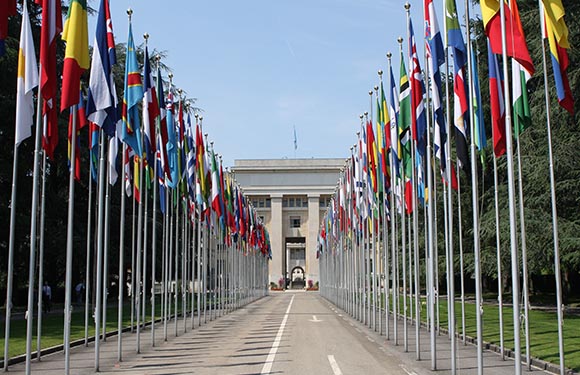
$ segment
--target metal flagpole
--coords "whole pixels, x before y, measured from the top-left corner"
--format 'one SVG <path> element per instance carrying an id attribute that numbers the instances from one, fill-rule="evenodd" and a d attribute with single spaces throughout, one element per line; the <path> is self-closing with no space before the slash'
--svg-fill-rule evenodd
<path id="1" fill-rule="evenodd" d="M 375 226 L 375 220 L 378 221 L 378 217 L 375 217 L 375 209 L 377 208 L 373 185 L 370 187 L 374 202 L 369 202 L 371 205 L 371 220 L 370 233 L 373 233 L 369 237 L 369 245 L 372 244 L 369 248 L 371 259 L 370 258 L 371 266 L 370 270 L 371 272 L 371 283 L 370 287 L 372 288 L 372 327 L 374 331 L 376 331 L 377 319 L 376 313 L 377 303 L 377 281 L 376 277 L 377 271 L 377 253 L 376 244 L 377 242 Z M 373 105 L 372 101 L 373 95 L 373 91 L 369 90 L 370 108 L 370 115 L 371 127 L 372 129 L 373 109 Z M 377 179 L 377 171 L 368 170 L 371 173 L 375 173 L 375 179 Z M 379 86 L 375 86 L 377 92 Z M 375 145 L 371 146 L 373 150 Z M 377 168 L 376 163 L 374 168 Z"/>
<path id="2" fill-rule="evenodd" d="M 124 292 L 126 284 L 125 275 L 125 267 L 124 262 L 125 256 L 124 252 L 125 248 L 125 214 L 126 208 L 125 179 L 125 163 L 127 162 L 126 157 L 126 149 L 127 145 L 123 142 L 122 161 L 122 174 L 121 195 L 120 199 L 121 203 L 120 212 L 119 248 L 119 274 L 118 297 L 118 349 L 117 358 L 118 362 L 122 361 L 122 338 L 123 328 Z M 118 139 L 113 138 L 112 142 L 118 142 Z"/>
<path id="3" fill-rule="evenodd" d="M 180 219 L 179 184 L 179 180 L 177 185 L 174 191 L 174 207 L 175 231 L 173 235 L 174 242 L 174 246 L 171 250 L 175 252 L 174 263 L 174 292 L 173 296 L 174 302 L 174 331 L 176 338 L 178 335 L 178 322 L 179 318 L 178 309 L 178 292 L 180 288 L 178 283 L 179 277 L 179 260 L 180 238 L 179 240 Z"/>
<path id="4" fill-rule="evenodd" d="M 476 295 L 476 308 L 477 355 L 478 374 L 483 375 L 483 328 L 482 315 L 483 311 L 482 300 L 481 270 L 480 255 L 480 226 L 479 222 L 478 187 L 478 181 L 477 156 L 475 138 L 476 134 L 475 121 L 475 110 L 473 105 L 469 105 L 470 114 L 471 152 L 471 160 L 472 200 L 473 228 L 474 254 L 475 279 Z M 475 92 L 473 78 L 473 70 L 475 69 L 472 52 L 472 44 L 470 30 L 469 1 L 465 0 L 465 8 L 467 24 L 466 30 L 467 34 L 468 63 L 469 79 L 468 78 L 470 95 L 474 95 Z M 465 332 L 463 335 L 465 341 Z M 464 325 L 463 330 L 466 330 Z"/>
<path id="5" fill-rule="evenodd" d="M 429 81 L 427 78 L 427 88 L 426 92 L 427 108 L 427 169 L 427 224 L 426 233 L 427 237 L 426 254 L 427 297 L 427 310 L 430 338 L 431 370 L 437 370 L 435 323 L 435 284 L 434 271 L 435 265 L 434 256 L 435 252 L 434 241 L 434 232 L 433 219 L 434 211 L 433 207 L 437 204 L 434 194 L 434 188 L 435 182 L 433 178 L 433 157 L 431 143 L 431 132 L 432 106 L 430 102 L 429 89 Z M 425 64 L 426 68 L 426 77 L 430 76 L 429 71 L 430 67 L 429 64 Z M 428 10 L 424 9 L 425 13 Z M 435 86 L 434 90 L 438 89 Z"/>
<path id="6" fill-rule="evenodd" d="M 41 197 L 40 220 L 39 260 L 38 281 L 38 289 L 37 293 L 38 297 L 38 309 L 37 336 L 37 359 L 40 360 L 41 356 L 42 319 L 43 308 L 42 297 L 42 289 L 44 281 L 43 279 L 44 275 L 44 240 L 45 218 L 45 205 L 46 183 L 46 153 L 43 149 L 42 154 L 42 180 Z M 46 125 L 46 116 L 44 119 Z"/>
<path id="7" fill-rule="evenodd" d="M 173 262 L 172 264 L 173 256 L 173 251 L 174 215 L 174 194 L 173 190 L 169 191 L 168 189 L 168 200 L 170 200 L 169 206 L 168 231 L 168 253 L 166 259 L 166 276 L 168 284 L 168 292 L 166 302 L 166 312 L 167 316 L 165 329 L 167 335 L 167 325 L 171 319 L 172 302 L 175 285 L 173 285 Z"/>
<path id="8" fill-rule="evenodd" d="M 100 351 L 100 335 L 102 291 L 102 274 L 101 272 L 103 260 L 102 258 L 103 250 L 104 210 L 104 194 L 105 184 L 104 139 L 105 135 L 101 130 L 100 135 L 99 166 L 98 195 L 97 239 L 97 250 L 96 279 L 96 286 L 95 295 L 96 299 L 95 306 L 95 316 L 94 320 L 95 326 L 95 371 L 99 371 Z M 123 157 L 123 166 L 125 162 L 125 146 L 124 144 Z M 123 167 L 123 181 L 125 177 L 125 171 Z M 121 211 L 121 221 L 125 215 Z M 122 192 L 123 195 L 123 187 Z"/>
<path id="9" fill-rule="evenodd" d="M 106 174 L 105 191 L 105 201 L 104 234 L 103 259 L 103 297 L 102 301 L 103 305 L 102 316 L 102 329 L 103 341 L 106 341 L 107 317 L 108 296 L 109 292 L 108 290 L 109 286 L 109 274 L 108 270 L 109 266 L 109 237 L 110 233 L 109 224 L 109 213 L 110 209 L 109 205 L 110 201 L 110 194 L 109 173 Z"/>
<path id="10" fill-rule="evenodd" d="M 464 346 L 466 344 L 465 321 L 465 296 L 464 283 L 465 285 L 464 276 L 464 263 L 463 240 L 462 206 L 461 203 L 461 182 L 459 165 L 456 163 L 457 187 L 457 211 L 458 218 L 457 222 L 458 232 L 459 239 L 458 237 L 460 268 L 460 288 L 461 296 L 460 294 L 461 306 L 461 335 Z"/>
<path id="11" fill-rule="evenodd" d="M 136 326 L 136 353 L 140 353 L 141 320 L 141 304 L 142 282 L 141 276 L 142 270 L 142 253 L 144 249 L 143 236 L 143 185 L 143 153 L 134 156 L 138 159 L 139 177 L 139 181 L 134 180 L 134 184 L 138 184 L 139 196 L 135 195 L 134 200 L 138 199 L 137 239 L 137 243 L 135 255 L 136 257 L 136 268 L 135 277 L 136 281 L 134 284 L 135 289 L 133 294 L 135 298 Z M 143 145 L 141 133 L 139 133 L 138 141 L 139 143 L 139 148 L 142 149 Z"/>
<path id="12" fill-rule="evenodd" d="M 132 230 L 131 253 L 131 272 L 130 291 L 131 289 L 130 298 L 130 307 L 131 305 L 130 314 L 130 318 L 131 334 L 134 330 L 135 314 L 135 259 L 136 237 L 136 229 L 135 225 L 136 211 L 136 200 L 133 191 L 132 208 L 131 216 L 132 222 Z M 132 157 L 135 158 L 135 156 Z"/>
<path id="13" fill-rule="evenodd" d="M 169 203 L 171 194 L 168 185 L 166 185 L 165 202 L 165 206 L 163 242 L 164 242 L 163 249 L 162 271 L 163 271 L 162 277 L 163 281 L 163 298 L 162 302 L 163 318 L 163 323 L 164 341 L 167 341 L 168 306 L 169 292 L 168 288 L 169 277 L 168 266 L 170 262 L 169 256 L 170 226 L 170 217 L 169 215 L 170 203 Z M 168 176 L 165 173 L 165 182 Z"/>
<path id="14" fill-rule="evenodd" d="M 142 266 L 142 285 L 141 289 L 142 293 L 141 306 L 142 310 L 141 314 L 143 327 L 145 327 L 146 321 L 147 293 L 147 251 L 149 243 L 148 241 L 149 227 L 149 217 L 148 204 L 149 188 L 146 183 L 142 183 L 143 190 L 141 198 L 143 199 L 144 194 L 144 207 L 143 230 L 143 245 L 142 249 L 143 253 Z M 149 168 L 145 169 L 144 167 L 144 172 L 147 177 L 145 178 L 150 179 Z"/>
<path id="15" fill-rule="evenodd" d="M 30 243 L 29 268 L 28 297 L 27 310 L 25 315 L 27 322 L 26 351 L 26 373 L 30 374 L 32 343 L 33 317 L 34 301 L 34 283 L 35 271 L 37 222 L 39 178 L 39 172 L 41 140 L 42 128 L 41 124 L 42 118 L 42 96 L 38 94 L 37 101 L 37 113 L 36 122 L 35 145 L 33 171 L 33 191 L 32 195 Z M 5 357 L 5 367 L 7 370 L 8 354 L 7 352 L 8 346 L 6 343 L 5 350 L 7 355 Z M 11 203 L 16 204 L 16 193 L 13 189 L 13 201 Z M 8 343 L 9 337 L 9 331 L 8 324 L 6 330 Z M 12 289 L 10 286 L 10 310 L 11 308 L 11 295 Z M 10 316 L 7 310 L 7 322 Z M 16 179 L 16 168 L 13 173 Z M 18 165 L 15 160 L 14 169 Z M 15 153 L 17 150 L 17 146 L 15 146 Z M 15 188 L 15 184 L 13 181 L 13 188 Z M 12 262 L 9 267 L 13 267 Z M 16 222 L 12 222 L 14 226 Z M 39 70 L 41 68 L 39 63 Z"/>
<path id="16" fill-rule="evenodd" d="M 552 222 L 554 253 L 554 268 L 556 287 L 556 294 L 557 306 L 556 306 L 558 321 L 558 343 L 559 353 L 560 375 L 565 375 L 565 370 L 564 346 L 563 337 L 563 322 L 564 324 L 563 310 L 564 306 L 562 300 L 559 241 L 557 211 L 556 192 L 554 170 L 554 165 L 552 145 L 551 122 L 551 117 L 550 102 L 548 88 L 549 88 L 546 58 L 545 41 L 542 35 L 542 55 L 544 79 L 544 88 L 546 108 L 546 120 L 549 157 L 549 165 L 550 187 L 552 214 Z M 543 9 L 543 4 L 541 0 L 538 0 L 540 9 Z M 543 25 L 544 20 L 541 20 L 541 24 Z"/>
<path id="17" fill-rule="evenodd" d="M 87 240 L 86 257 L 85 280 L 85 304 L 84 325 L 85 323 L 84 332 L 85 332 L 84 339 L 84 343 L 85 347 L 88 347 L 89 330 L 89 314 L 90 278 L 91 263 L 92 249 L 94 245 L 92 241 L 92 205 L 93 207 L 92 190 L 93 185 L 92 176 L 92 172 L 89 172 L 88 177 L 88 183 L 89 187 L 88 200 L 87 225 Z M 92 166 L 92 159 L 91 164 Z"/>
<path id="18" fill-rule="evenodd" d="M 198 327 L 202 326 L 201 325 L 201 304 L 202 284 L 205 284 L 201 275 L 201 271 L 202 259 L 201 260 L 203 238 L 202 229 L 203 223 L 201 213 L 202 209 L 202 205 L 197 205 L 198 207 L 197 218 L 198 216 L 197 229 L 196 257 L 195 255 L 197 269 L 196 276 L 196 283 L 194 286 L 197 292 L 197 303 Z"/>
<path id="19" fill-rule="evenodd" d="M 517 151 L 518 171 L 519 204 L 520 227 L 521 235 L 522 267 L 522 283 L 523 293 L 525 338 L 526 354 L 526 364 L 531 372 L 530 342 L 529 329 L 529 302 L 528 279 L 526 233 L 524 209 L 523 180 L 521 162 L 520 134 L 516 140 Z"/>
<path id="20" fill-rule="evenodd" d="M 451 131 L 449 131 L 449 138 L 446 144 L 447 166 L 446 170 L 447 174 L 448 189 L 447 202 L 447 216 L 446 221 L 447 226 L 446 251 L 447 283 L 448 294 L 447 298 L 448 306 L 448 329 L 451 342 L 451 371 L 453 375 L 457 373 L 456 352 L 455 307 L 454 303 L 455 297 L 453 256 L 454 252 L 453 243 L 453 202 L 452 175 L 452 169 L 451 146 L 450 137 Z M 446 101 L 446 119 L 450 130 L 452 129 L 452 124 L 450 104 L 450 90 L 449 79 L 445 80 L 446 87 L 445 91 Z M 449 65 L 449 48 L 448 43 L 445 43 L 445 61 L 446 77 L 450 76 Z M 443 5 L 443 12 L 446 14 L 445 2 Z M 446 23 L 444 23 L 445 27 L 445 35 L 447 35 L 447 30 Z"/>
<path id="21" fill-rule="evenodd" d="M 73 111 L 72 117 L 71 136 L 71 158 L 70 163 L 69 194 L 67 236 L 66 265 L 65 290 L 64 323 L 64 340 L 65 362 L 65 373 L 69 375 L 70 367 L 70 328 L 72 308 L 71 305 L 72 279 L 73 236 L 74 220 L 74 196 L 75 178 L 76 160 L 75 156 L 76 150 L 76 144 L 78 115 L 76 107 L 71 107 Z M 35 152 L 35 171 L 37 167 L 37 159 L 39 151 Z M 40 137 L 37 132 L 37 146 L 39 146 Z M 28 322 L 31 326 L 32 320 L 30 314 Z M 34 189 L 37 189 L 36 182 L 34 182 Z M 37 200 L 36 193 L 32 200 Z M 29 306 L 31 301 L 31 295 L 29 295 Z M 27 369 L 30 370 L 28 362 Z M 30 281 L 34 281 L 32 276 Z M 29 314 L 33 310 L 29 309 Z M 31 211 L 35 212 L 36 208 L 35 209 Z"/>
<path id="22" fill-rule="evenodd" d="M 517 242 L 517 225 L 516 220 L 514 174 L 513 157 L 513 150 L 512 131 L 511 127 L 512 121 L 510 93 L 509 88 L 509 74 L 507 64 L 508 57 L 507 54 L 506 35 L 505 16 L 505 9 L 501 5 L 500 12 L 502 43 L 503 70 L 504 78 L 504 96 L 506 119 L 506 147 L 508 174 L 508 197 L 510 221 L 510 240 L 511 256 L 513 315 L 515 370 L 515 375 L 521 375 L 521 348 L 519 326 L 520 307 L 519 306 L 520 291 L 519 278 L 519 270 Z"/>
<path id="23" fill-rule="evenodd" d="M 18 162 L 18 144 L 15 143 L 14 148 L 12 188 L 10 204 L 10 226 L 9 243 L 8 258 L 7 285 L 5 311 L 4 365 L 4 371 L 8 371 L 10 333 L 11 323 L 12 300 L 13 288 L 13 264 L 15 235 L 16 217 L 17 192 Z"/>
<path id="24" fill-rule="evenodd" d="M 501 245 L 500 234 L 499 196 L 498 187 L 497 159 L 494 153 L 493 157 L 494 175 L 494 190 L 496 231 L 497 267 L 498 289 L 499 326 L 500 342 L 500 351 L 502 359 L 505 360 L 504 345 L 503 309 L 503 299 L 502 295 L 503 291 L 502 270 Z"/>

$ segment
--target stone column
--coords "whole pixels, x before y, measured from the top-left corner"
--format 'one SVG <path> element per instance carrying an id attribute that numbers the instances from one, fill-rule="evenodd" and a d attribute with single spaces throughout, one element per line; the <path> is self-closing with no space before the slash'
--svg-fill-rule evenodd
<path id="1" fill-rule="evenodd" d="M 272 260 L 269 266 L 269 281 L 278 284 L 279 279 L 283 276 L 283 257 L 285 256 L 284 252 L 282 216 L 282 194 L 275 195 L 274 193 L 271 197 L 271 217 L 269 230 L 272 252 Z"/>
<path id="2" fill-rule="evenodd" d="M 320 194 L 308 194 L 308 224 L 306 240 L 306 266 L 305 273 L 306 280 L 312 280 L 315 284 L 319 279 L 319 269 L 318 258 L 316 260 L 317 242 L 320 220 L 320 206 L 319 202 L 320 198 Z"/>

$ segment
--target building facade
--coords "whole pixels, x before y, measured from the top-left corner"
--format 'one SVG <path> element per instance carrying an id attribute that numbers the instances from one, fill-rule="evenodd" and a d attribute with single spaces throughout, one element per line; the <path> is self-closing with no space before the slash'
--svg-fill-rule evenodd
<path id="1" fill-rule="evenodd" d="M 277 285 L 281 283 L 289 288 L 302 288 L 310 282 L 315 283 L 319 281 L 319 272 L 318 261 L 316 257 L 318 233 L 323 215 L 327 208 L 338 181 L 340 173 L 345 163 L 345 159 L 261 159 L 259 160 L 235 160 L 232 171 L 236 180 L 252 203 L 269 232 L 272 250 L 272 258 L 269 268 L 269 280 Z"/>

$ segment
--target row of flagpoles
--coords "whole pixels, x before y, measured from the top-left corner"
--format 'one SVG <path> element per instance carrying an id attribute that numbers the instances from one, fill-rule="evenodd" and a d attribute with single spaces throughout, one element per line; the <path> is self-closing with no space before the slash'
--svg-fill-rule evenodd
<path id="1" fill-rule="evenodd" d="M 87 10 L 86 0 L 71 0 L 63 28 L 60 0 L 36 0 L 42 7 L 40 61 L 37 65 L 27 3 L 23 1 L 18 72 L 16 120 L 7 288 L 4 369 L 8 368 L 12 302 L 18 157 L 18 148 L 21 142 L 32 135 L 34 108 L 34 90 L 38 85 L 31 216 L 26 349 L 26 374 L 31 371 L 35 279 L 38 283 L 37 358 L 41 357 L 43 263 L 44 245 L 45 183 L 47 160 L 53 158 L 58 135 L 56 44 L 61 32 L 66 48 L 62 74 L 61 111 L 70 110 L 69 132 L 69 187 L 64 317 L 65 373 L 70 372 L 72 271 L 73 243 L 74 218 L 75 180 L 80 180 L 79 130 L 88 124 L 90 163 L 88 199 L 85 286 L 85 346 L 89 343 L 90 310 L 94 308 L 95 345 L 95 370 L 99 370 L 100 344 L 106 337 L 110 239 L 110 203 L 114 185 L 120 186 L 121 203 L 118 272 L 118 361 L 122 360 L 122 340 L 125 279 L 126 218 L 128 213 L 126 198 L 132 196 L 130 288 L 131 331 L 136 330 L 136 351 L 140 351 L 141 330 L 150 325 L 151 345 L 155 345 L 155 327 L 158 320 L 156 294 L 160 294 L 164 340 L 168 335 L 168 322 L 174 318 L 176 336 L 180 312 L 185 331 L 189 315 L 193 330 L 196 314 L 198 325 L 250 302 L 267 293 L 268 261 L 271 257 L 270 240 L 263 224 L 231 172 L 223 168 L 221 159 L 202 132 L 202 116 L 194 113 L 195 125 L 191 120 L 193 112 L 186 104 L 182 90 L 177 90 L 177 105 L 170 72 L 168 90 L 164 90 L 159 57 L 155 77 L 152 70 L 148 49 L 149 34 L 144 34 L 145 44 L 143 70 L 139 68 L 131 25 L 132 11 L 128 10 L 129 24 L 122 104 L 118 103 L 113 72 L 116 59 L 113 27 L 108 0 L 100 0 L 91 62 L 89 58 Z M 81 87 L 81 73 L 91 68 L 86 101 Z M 118 185 L 117 161 L 120 143 L 122 159 L 120 181 Z M 150 299 L 151 317 L 146 317 L 147 295 Z M 161 245 L 161 265 L 156 264 L 159 257 L 157 245 Z M 183 297 L 179 306 L 178 292 Z"/>
<path id="2" fill-rule="evenodd" d="M 437 369 L 436 335 L 441 325 L 439 319 L 439 248 L 445 248 L 445 271 L 452 374 L 457 372 L 457 327 L 455 308 L 455 253 L 458 247 L 461 283 L 461 338 L 465 342 L 464 254 L 459 171 L 464 171 L 471 181 L 473 245 L 476 313 L 477 366 L 479 375 L 483 373 L 482 277 L 480 255 L 480 211 L 478 155 L 483 159 L 486 138 L 479 84 L 477 59 L 482 53 L 476 53 L 469 22 L 464 33 L 460 26 L 455 0 L 443 0 L 445 18 L 444 37 L 440 33 L 433 0 L 424 0 L 425 50 L 424 71 L 421 67 L 410 12 L 411 4 L 405 4 L 407 16 L 407 56 L 403 51 L 403 37 L 399 39 L 401 61 L 399 87 L 396 86 L 391 64 L 392 54 L 387 54 L 389 64 L 387 90 L 383 86 L 383 72 L 379 71 L 379 84 L 370 91 L 370 110 L 360 117 L 361 123 L 357 143 L 352 147 L 319 233 L 319 244 L 322 294 L 365 324 L 399 343 L 399 323 L 402 319 L 404 350 L 409 346 L 408 323 L 415 321 L 416 358 L 420 360 L 421 287 L 426 289 L 431 368 Z M 515 0 L 480 0 L 481 11 L 487 40 L 494 163 L 500 345 L 502 357 L 504 353 L 502 282 L 499 222 L 497 158 L 506 157 L 507 165 L 514 340 L 515 374 L 521 374 L 520 315 L 523 315 L 526 358 L 525 363 L 530 366 L 528 278 L 519 135 L 531 122 L 526 85 L 534 71 Z M 558 234 L 550 118 L 550 103 L 545 44 L 547 38 L 554 75 L 557 96 L 561 107 L 573 114 L 574 104 L 566 74 L 567 65 L 568 32 L 564 19 L 564 9 L 560 0 L 539 0 L 540 23 L 542 31 L 543 67 L 546 104 L 554 247 L 554 271 L 556 284 L 560 373 L 564 375 L 563 317 Z M 437 222 L 443 220 L 445 244 L 438 245 Z M 517 156 L 514 164 L 512 125 L 515 131 Z M 456 190 L 458 223 L 454 223 L 454 195 Z M 470 1 L 465 1 L 465 19 L 470 20 Z M 456 146 L 452 151 L 450 133 L 454 127 Z M 441 215 L 437 197 L 441 189 L 443 210 Z M 442 184 L 436 183 L 437 158 Z M 443 91 L 441 77 L 442 73 L 447 77 Z M 454 244 L 454 232 L 458 234 L 459 244 Z M 419 247 L 424 247 L 426 253 L 421 257 Z M 511 58 L 511 81 L 508 67 Z M 423 266 L 425 279 L 420 281 Z M 523 314 L 519 308 L 523 298 Z M 518 248 L 518 234 L 522 240 Z"/>

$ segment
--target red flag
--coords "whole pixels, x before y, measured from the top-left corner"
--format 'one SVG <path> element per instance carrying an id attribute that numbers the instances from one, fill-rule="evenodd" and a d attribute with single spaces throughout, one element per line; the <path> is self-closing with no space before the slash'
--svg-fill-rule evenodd
<path id="1" fill-rule="evenodd" d="M 8 32 L 8 17 L 17 14 L 16 5 L 16 0 L 2 0 L 0 3 L 0 57 L 4 55 L 5 51 L 4 40 L 6 39 Z"/>
<path id="2" fill-rule="evenodd" d="M 42 6 L 42 21 L 40 47 L 40 63 L 41 67 L 40 78 L 40 89 L 43 99 L 43 114 L 46 118 L 46 125 L 43 132 L 42 146 L 50 160 L 54 158 L 54 151 L 58 143 L 58 115 L 56 103 L 57 89 L 57 71 L 56 67 L 57 63 L 56 57 L 57 39 L 63 29 L 62 24 L 61 0 L 35 0 L 37 4 Z"/>

